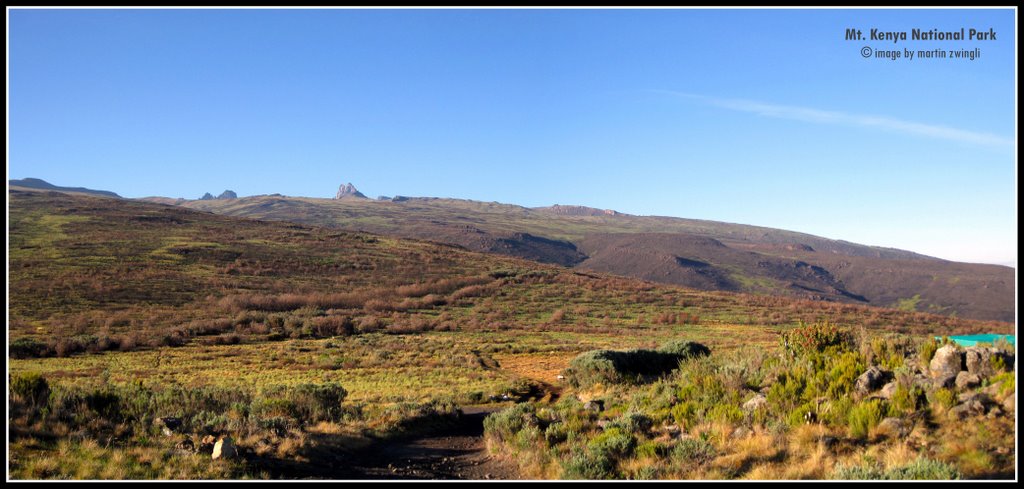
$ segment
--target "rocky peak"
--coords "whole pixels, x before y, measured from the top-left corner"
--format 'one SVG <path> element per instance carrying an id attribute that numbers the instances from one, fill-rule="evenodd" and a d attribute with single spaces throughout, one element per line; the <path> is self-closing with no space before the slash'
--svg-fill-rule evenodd
<path id="1" fill-rule="evenodd" d="M 234 191 L 230 190 L 226 190 L 220 194 L 217 198 L 218 199 L 236 199 L 237 195 Z"/>
<path id="2" fill-rule="evenodd" d="M 339 199 L 351 197 L 362 198 L 366 198 L 366 196 L 357 190 L 355 186 L 351 182 L 340 186 L 338 191 L 336 194 L 335 199 Z"/>
<path id="3" fill-rule="evenodd" d="M 214 200 L 214 196 L 208 192 L 207 192 L 198 200 Z"/>

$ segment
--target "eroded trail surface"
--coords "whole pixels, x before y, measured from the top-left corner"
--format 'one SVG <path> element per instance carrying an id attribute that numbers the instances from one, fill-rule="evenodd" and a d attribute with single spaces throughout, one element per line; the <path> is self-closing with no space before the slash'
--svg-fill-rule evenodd
<path id="1" fill-rule="evenodd" d="M 498 408 L 466 408 L 459 422 L 434 433 L 404 439 L 388 441 L 369 448 L 338 469 L 337 478 L 352 479 L 515 479 L 519 477 L 514 464 L 492 457 L 487 453 L 483 436 L 483 419 Z"/>

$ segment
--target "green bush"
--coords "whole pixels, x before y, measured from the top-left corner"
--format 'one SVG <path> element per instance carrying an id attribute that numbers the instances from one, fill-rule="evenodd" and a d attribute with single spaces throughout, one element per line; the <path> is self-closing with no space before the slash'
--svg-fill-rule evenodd
<path id="1" fill-rule="evenodd" d="M 955 391 L 947 388 L 939 388 L 932 392 L 932 396 L 930 400 L 931 405 L 947 409 L 951 408 L 957 404 L 957 395 Z"/>
<path id="2" fill-rule="evenodd" d="M 914 412 L 922 405 L 921 401 L 924 396 L 924 392 L 920 387 L 916 386 L 909 388 L 902 385 L 898 385 L 891 397 L 888 411 L 890 416 L 900 416 Z"/>
<path id="3" fill-rule="evenodd" d="M 838 466 L 832 479 L 843 480 L 956 480 L 962 477 L 956 467 L 949 464 L 923 457 L 919 457 L 906 465 L 885 470 L 874 463 L 868 463 L 860 465 Z"/>
<path id="4" fill-rule="evenodd" d="M 484 419 L 484 428 L 486 435 L 499 442 L 512 442 L 518 433 L 527 427 L 537 427 L 539 423 L 533 404 L 522 403 L 491 414 Z"/>
<path id="5" fill-rule="evenodd" d="M 52 353 L 49 345 L 35 339 L 26 337 L 21 337 L 11 342 L 9 346 L 9 356 L 16 359 L 33 358 L 48 356 Z"/>
<path id="6" fill-rule="evenodd" d="M 854 405 L 849 414 L 848 421 L 850 432 L 850 436 L 854 438 L 865 438 L 870 430 L 876 426 L 882 420 L 884 411 L 879 400 L 871 400 Z"/>
<path id="7" fill-rule="evenodd" d="M 10 380 L 10 388 L 13 397 L 37 408 L 46 404 L 50 395 L 50 388 L 48 383 L 45 378 L 38 373 L 31 372 L 20 374 L 12 374 Z"/>
<path id="8" fill-rule="evenodd" d="M 691 358 L 710 355 L 711 351 L 707 346 L 699 343 L 683 340 L 672 340 L 659 347 L 657 351 L 663 353 L 674 355 L 681 359 Z"/>
<path id="9" fill-rule="evenodd" d="M 653 377 L 662 376 L 678 368 L 680 361 L 710 354 L 710 349 L 698 343 L 682 341 L 672 341 L 657 350 L 638 349 L 622 351 L 614 350 L 592 350 L 581 354 L 572 360 L 565 373 L 569 384 L 574 387 L 586 387 L 597 384 L 606 384 L 637 383 L 646 381 Z"/>
<path id="10" fill-rule="evenodd" d="M 588 450 L 605 455 L 614 459 L 618 459 L 631 454 L 636 445 L 636 437 L 620 428 L 610 427 L 589 442 L 587 446 Z"/>
<path id="11" fill-rule="evenodd" d="M 713 445 L 707 440 L 703 438 L 687 438 L 682 440 L 674 447 L 670 453 L 670 458 L 677 463 L 684 465 L 705 463 L 712 460 L 716 456 L 716 451 Z"/>
<path id="12" fill-rule="evenodd" d="M 922 361 L 922 365 L 928 365 L 931 361 L 935 353 L 940 346 L 939 342 L 933 338 L 929 338 L 922 343 L 919 348 L 920 354 L 920 360 Z"/>
<path id="13" fill-rule="evenodd" d="M 573 451 L 569 457 L 562 462 L 562 478 L 574 480 L 600 480 L 613 478 L 614 461 L 606 455 L 583 449 L 578 449 Z"/>

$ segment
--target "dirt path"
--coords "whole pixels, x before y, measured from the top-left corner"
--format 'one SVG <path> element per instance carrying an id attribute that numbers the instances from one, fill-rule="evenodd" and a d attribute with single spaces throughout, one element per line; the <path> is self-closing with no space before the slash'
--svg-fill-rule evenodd
<path id="1" fill-rule="evenodd" d="M 358 456 L 349 460 L 346 467 L 340 467 L 338 478 L 355 479 L 518 479 L 518 472 L 512 463 L 494 458 L 487 453 L 483 437 L 483 421 L 486 416 L 499 408 L 466 408 L 459 423 L 435 433 L 386 442 L 369 448 Z"/>

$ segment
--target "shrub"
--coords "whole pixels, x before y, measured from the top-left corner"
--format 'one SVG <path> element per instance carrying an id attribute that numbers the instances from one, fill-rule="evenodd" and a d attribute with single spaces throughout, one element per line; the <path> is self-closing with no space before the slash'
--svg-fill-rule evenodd
<path id="1" fill-rule="evenodd" d="M 674 461 L 684 465 L 705 463 L 712 460 L 716 456 L 716 451 L 713 445 L 707 440 L 703 438 L 687 438 L 682 440 L 674 447 L 670 453 L 670 458 Z"/>
<path id="2" fill-rule="evenodd" d="M 851 438 L 865 438 L 870 430 L 876 426 L 880 422 L 883 417 L 883 410 L 881 404 L 878 400 L 871 400 L 857 404 L 851 409 L 848 418 Z"/>
<path id="3" fill-rule="evenodd" d="M 613 478 L 614 461 L 604 454 L 594 453 L 589 450 L 577 449 L 562 463 L 562 478 L 576 480 L 599 480 Z"/>
<path id="4" fill-rule="evenodd" d="M 928 365 L 931 361 L 940 345 L 938 341 L 933 338 L 929 338 L 922 343 L 919 349 L 920 353 L 920 360 L 922 361 L 922 365 Z"/>
<path id="5" fill-rule="evenodd" d="M 47 401 L 50 394 L 50 388 L 48 383 L 44 377 L 37 373 L 33 372 L 19 374 L 12 374 L 10 380 L 10 385 L 12 397 L 37 407 L 44 405 Z"/>
<path id="6" fill-rule="evenodd" d="M 803 356 L 813 352 L 822 353 L 830 350 L 851 348 L 854 343 L 854 335 L 849 331 L 826 322 L 807 325 L 801 324 L 797 327 L 782 334 L 783 349 L 797 356 Z"/>
<path id="7" fill-rule="evenodd" d="M 957 395 L 955 391 L 947 388 L 940 388 L 933 391 L 930 402 L 932 405 L 946 409 L 952 408 L 957 402 Z"/>
<path id="8" fill-rule="evenodd" d="M 522 402 L 504 410 L 491 414 L 484 419 L 484 425 L 485 433 L 490 437 L 500 442 L 508 442 L 512 441 L 518 432 L 529 426 L 535 427 L 539 425 L 539 420 L 536 415 L 535 408 L 530 404 Z"/>
<path id="9" fill-rule="evenodd" d="M 708 356 L 711 352 L 707 346 L 699 343 L 683 340 L 672 340 L 658 348 L 658 352 L 674 355 L 682 359 L 691 358 L 701 356 Z"/>
<path id="10" fill-rule="evenodd" d="M 673 342 L 658 350 L 637 349 L 624 351 L 608 350 L 593 350 L 580 354 L 571 361 L 566 373 L 568 383 L 574 387 L 585 387 L 597 384 L 635 383 L 644 381 L 652 377 L 660 376 L 678 368 L 680 360 L 708 354 L 709 350 L 701 344 L 686 342 Z"/>
<path id="11" fill-rule="evenodd" d="M 952 465 L 920 456 L 908 464 L 884 470 L 876 464 L 870 463 L 859 465 L 839 466 L 833 475 L 833 479 L 844 480 L 956 480 L 961 478 L 960 472 Z"/>
<path id="12" fill-rule="evenodd" d="M 9 349 L 9 355 L 13 358 L 19 359 L 30 358 L 34 358 L 47 356 L 50 352 L 50 348 L 47 344 L 32 338 L 22 337 L 11 342 Z"/>

